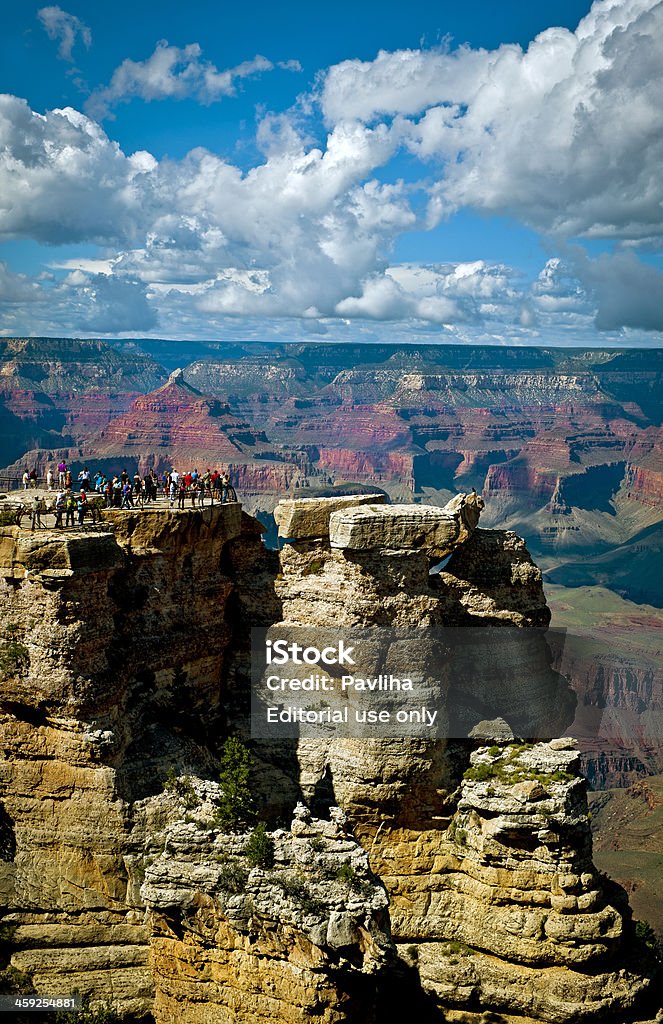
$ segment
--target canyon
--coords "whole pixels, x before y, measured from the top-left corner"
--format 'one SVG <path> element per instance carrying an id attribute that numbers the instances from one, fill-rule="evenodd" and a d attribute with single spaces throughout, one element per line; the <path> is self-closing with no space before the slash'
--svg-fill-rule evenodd
<path id="1" fill-rule="evenodd" d="M 581 705 L 575 731 L 583 751 L 583 764 L 593 788 L 631 783 L 644 774 L 663 770 L 660 752 L 661 729 L 653 712 L 662 683 L 651 640 L 663 604 L 663 465 L 661 458 L 663 356 L 659 350 L 599 350 L 423 345 L 227 344 L 132 341 L 102 342 L 59 339 L 4 339 L 0 347 L 0 414 L 6 465 L 0 471 L 0 487 L 20 478 L 26 465 L 42 474 L 62 457 L 77 471 L 87 463 L 108 472 L 180 468 L 227 468 L 247 510 L 262 521 L 270 547 L 279 545 L 273 512 L 281 498 L 355 492 L 382 493 L 393 501 L 442 506 L 458 491 L 474 488 L 484 497 L 483 525 L 511 529 L 524 538 L 557 599 L 552 602 L 555 625 L 569 633 L 564 671 L 570 672 Z M 589 601 L 596 617 L 611 608 L 610 623 L 598 639 L 582 610 Z"/>
<path id="2" fill-rule="evenodd" d="M 580 750 L 568 734 L 578 699 L 556 666 L 541 572 L 517 533 L 483 523 L 484 500 L 472 491 L 457 494 L 444 507 L 385 502 L 385 494 L 283 499 L 275 514 L 281 536 L 279 551 L 264 544 L 265 528 L 237 503 L 194 509 L 105 510 L 100 525 L 66 531 L 0 526 L 1 686 L 0 861 L 2 976 L 42 990 L 76 989 L 113 1002 L 126 1019 L 164 1024 L 301 1022 L 315 1016 L 328 1024 L 404 1018 L 476 1024 L 485 1019 L 523 1024 L 651 1020 L 657 1011 L 657 962 L 636 930 L 624 890 L 596 869 Z M 341 736 L 251 739 L 251 631 L 257 629 L 402 630 L 414 627 L 517 631 L 540 667 L 534 682 L 526 661 L 499 687 L 503 717 L 494 716 L 494 645 L 477 654 L 475 684 L 464 690 L 451 666 L 433 681 L 443 706 L 463 705 L 468 737 L 356 738 Z M 258 827 L 222 827 L 218 814 L 224 798 L 223 769 L 227 736 L 239 737 L 252 755 L 251 788 L 270 856 L 253 856 Z"/>

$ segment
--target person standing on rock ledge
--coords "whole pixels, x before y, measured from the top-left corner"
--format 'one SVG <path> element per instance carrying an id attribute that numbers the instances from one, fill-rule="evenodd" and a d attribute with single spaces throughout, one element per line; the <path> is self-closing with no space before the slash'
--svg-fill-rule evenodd
<path id="1" fill-rule="evenodd" d="M 61 529 L 63 525 L 63 515 L 66 511 L 66 497 L 63 491 L 60 489 L 56 495 L 54 507 L 55 517 L 55 529 Z"/>
<path id="2" fill-rule="evenodd" d="M 85 489 L 81 489 L 79 497 L 77 501 L 78 521 L 79 526 L 82 526 L 88 509 L 87 497 Z"/>
<path id="3" fill-rule="evenodd" d="M 72 491 L 68 490 L 66 493 L 65 502 L 65 528 L 72 527 L 74 526 L 74 514 L 76 507 L 76 503 Z"/>
<path id="4" fill-rule="evenodd" d="M 31 528 L 33 531 L 37 528 L 42 528 L 41 514 L 46 512 L 46 504 L 43 498 L 35 497 L 34 499 L 34 503 L 31 514 Z"/>

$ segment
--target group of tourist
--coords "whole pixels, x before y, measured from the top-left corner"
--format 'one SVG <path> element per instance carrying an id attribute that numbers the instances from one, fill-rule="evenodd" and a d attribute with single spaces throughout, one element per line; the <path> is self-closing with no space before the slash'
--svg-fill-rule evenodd
<path id="1" fill-rule="evenodd" d="M 42 525 L 41 516 L 47 513 L 55 514 L 55 528 L 82 525 L 88 515 L 96 524 L 101 508 L 134 509 L 158 501 L 160 495 L 173 507 L 184 509 L 187 498 L 193 507 L 204 507 L 206 499 L 222 503 L 237 500 L 228 472 L 208 469 L 201 474 L 196 468 L 182 475 L 174 468 L 159 477 L 153 469 L 144 476 L 137 472 L 132 476 L 124 469 L 117 475 L 108 475 L 101 471 L 91 472 L 86 465 L 78 474 L 75 488 L 71 469 L 62 460 L 57 466 L 57 492 L 51 508 L 47 506 L 45 499 L 35 497 L 34 507 L 30 509 L 33 529 Z M 36 473 L 26 470 L 22 477 L 25 490 L 37 484 Z M 55 491 L 56 475 L 49 466 L 45 482 L 49 491 Z"/>

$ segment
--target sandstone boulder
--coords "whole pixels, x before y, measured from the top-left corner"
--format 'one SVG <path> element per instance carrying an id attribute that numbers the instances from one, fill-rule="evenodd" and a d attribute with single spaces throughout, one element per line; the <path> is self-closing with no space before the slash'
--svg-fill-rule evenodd
<path id="1" fill-rule="evenodd" d="M 284 499 L 280 500 L 274 512 L 274 517 L 278 527 L 279 536 L 294 539 L 325 537 L 329 534 L 330 514 L 343 510 L 369 504 L 380 505 L 386 501 L 386 496 L 379 494 L 347 495 L 323 498 Z"/>
<path id="2" fill-rule="evenodd" d="M 330 542 L 333 549 L 365 550 L 382 548 L 400 550 L 425 549 L 431 557 L 442 559 L 471 536 L 478 523 L 484 501 L 476 494 L 457 494 L 443 509 L 435 506 L 410 504 L 396 505 L 381 505 L 373 503 L 333 512 L 330 518 Z"/>

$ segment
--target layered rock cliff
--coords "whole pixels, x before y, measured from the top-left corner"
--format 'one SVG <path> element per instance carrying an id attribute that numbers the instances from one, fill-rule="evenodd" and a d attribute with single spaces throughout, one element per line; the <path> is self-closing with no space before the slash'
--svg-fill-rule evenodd
<path id="1" fill-rule="evenodd" d="M 108 511 L 101 527 L 62 532 L 0 527 L 0 593 L 2 620 L 0 878 L 5 963 L 42 991 L 78 988 L 113 1000 L 125 1015 L 168 1024 L 322 1020 L 331 1024 L 386 1019 L 397 1004 L 422 1008 L 421 1019 L 474 1019 L 485 1010 L 537 1021 L 625 1020 L 648 990 L 647 970 L 630 967 L 627 954 L 633 939 L 628 907 L 592 866 L 584 790 L 569 743 L 517 743 L 507 725 L 483 724 L 474 735 L 499 734 L 496 741 L 433 739 L 303 739 L 253 742 L 255 799 L 268 827 L 268 853 L 257 857 L 248 831 L 225 831 L 218 818 L 220 757 L 225 736 L 237 733 L 249 742 L 250 629 L 254 626 L 479 626 L 522 630 L 540 663 L 535 682 L 519 673 L 502 681 L 500 700 L 522 735 L 563 732 L 574 711 L 569 686 L 550 667 L 551 655 L 539 630 L 549 620 L 539 572 L 518 536 L 477 527 L 482 499 L 466 494 L 442 509 L 384 505 L 381 497 L 289 503 L 278 515 L 289 541 L 279 554 L 265 550 L 259 525 L 234 505 L 183 511 Z M 464 707 L 463 723 L 491 717 L 490 650 L 482 651 L 478 687 L 462 687 L 450 673 L 437 680 L 441 700 Z"/>

